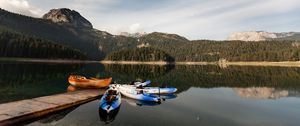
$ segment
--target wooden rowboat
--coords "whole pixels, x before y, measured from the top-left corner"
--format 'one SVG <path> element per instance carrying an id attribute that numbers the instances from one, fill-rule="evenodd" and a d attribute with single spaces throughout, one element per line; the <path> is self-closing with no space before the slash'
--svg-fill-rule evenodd
<path id="1" fill-rule="evenodd" d="M 83 76 L 75 75 L 70 75 L 68 79 L 69 83 L 73 86 L 81 88 L 101 88 L 108 87 L 112 80 L 112 78 L 101 79 L 97 78 L 91 78 L 89 79 Z"/>

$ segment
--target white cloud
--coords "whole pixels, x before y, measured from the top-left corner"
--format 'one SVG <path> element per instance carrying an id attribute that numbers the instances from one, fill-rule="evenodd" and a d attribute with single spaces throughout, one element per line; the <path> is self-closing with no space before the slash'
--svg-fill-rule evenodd
<path id="1" fill-rule="evenodd" d="M 34 7 L 30 5 L 29 5 L 28 1 L 24 0 L 1 0 L 0 3 L 0 7 L 6 10 L 21 14 L 28 15 L 26 16 L 40 17 L 41 15 L 41 9 Z"/>
<path id="2" fill-rule="evenodd" d="M 228 35 L 232 32 L 254 30 L 263 30 L 279 32 L 282 31 L 300 31 L 300 18 L 298 13 L 300 10 L 300 0 L 183 0 L 154 0 L 150 2 L 147 0 L 63 0 L 59 1 L 55 0 L 0 0 L 0 7 L 12 11 L 28 15 L 42 15 L 37 7 L 42 8 L 42 12 L 45 13 L 53 8 L 69 8 L 77 11 L 91 22 L 95 28 L 117 34 L 124 31 L 132 33 L 145 31 L 148 32 L 159 31 L 179 34 L 191 39 L 200 39 L 204 38 L 209 39 L 226 39 Z"/>
<path id="3" fill-rule="evenodd" d="M 175 8 L 172 6 L 161 9 L 156 9 L 154 13 L 150 11 L 139 11 L 140 18 L 150 22 L 145 22 L 139 21 L 145 24 L 152 24 L 146 27 L 146 31 L 159 31 L 175 33 L 186 36 L 191 39 L 225 39 L 232 32 L 254 30 L 262 30 L 282 32 L 285 31 L 299 31 L 300 22 L 297 22 L 300 18 L 296 12 L 300 10 L 299 6 L 300 2 L 299 0 L 267 0 L 263 1 L 257 0 L 237 0 L 231 1 L 215 0 L 211 0 L 203 4 L 200 2 L 188 5 L 188 6 L 180 8 Z M 293 26 L 299 26 L 297 27 L 291 27 Z"/>
<path id="4" fill-rule="evenodd" d="M 139 23 L 135 23 L 129 26 L 129 32 L 132 33 L 142 32 L 143 30 L 143 29 Z"/>

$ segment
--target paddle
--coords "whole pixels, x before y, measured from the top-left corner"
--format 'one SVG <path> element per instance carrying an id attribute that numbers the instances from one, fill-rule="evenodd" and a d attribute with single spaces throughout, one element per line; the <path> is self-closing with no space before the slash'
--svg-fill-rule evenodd
<path id="1" fill-rule="evenodd" d="M 158 87 L 158 89 L 159 93 L 158 93 L 160 100 L 162 99 L 164 101 L 166 100 L 163 98 L 161 98 L 160 92 L 160 87 Z"/>
<path id="2" fill-rule="evenodd" d="M 159 95 L 160 98 L 160 87 L 158 87 Z"/>

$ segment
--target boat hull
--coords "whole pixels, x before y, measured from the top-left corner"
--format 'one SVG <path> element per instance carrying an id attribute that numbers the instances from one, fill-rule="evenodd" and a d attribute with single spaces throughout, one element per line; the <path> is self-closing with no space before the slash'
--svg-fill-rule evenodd
<path id="1" fill-rule="evenodd" d="M 146 87 L 142 89 L 136 89 L 138 90 L 142 90 L 146 93 L 155 94 L 171 94 L 176 92 L 177 90 L 177 88 L 158 88 L 150 87 Z"/>
<path id="2" fill-rule="evenodd" d="M 70 77 L 69 78 L 68 80 L 71 85 L 76 87 L 83 88 L 103 88 L 108 87 L 112 80 L 112 78 L 102 79 L 78 79 Z"/>
<path id="3" fill-rule="evenodd" d="M 120 89 L 121 94 L 127 97 L 138 100 L 147 101 L 156 102 L 160 102 L 160 98 L 157 96 L 149 94 L 141 93 L 139 95 L 138 91 L 134 90 L 136 89 L 129 88 L 125 88 L 121 86 L 119 86 L 119 91 Z"/>
<path id="4" fill-rule="evenodd" d="M 114 89 L 115 90 L 111 89 L 108 89 L 104 94 L 100 100 L 99 104 L 99 108 L 105 111 L 107 111 L 107 113 L 108 113 L 120 107 L 121 103 L 121 94 L 118 90 Z M 108 97 L 112 96 L 113 96 L 114 100 L 108 100 Z M 109 94 L 109 91 L 114 91 L 117 93 L 113 94 Z"/>
<path id="5" fill-rule="evenodd" d="M 119 105 L 119 107 L 113 110 L 108 113 L 106 113 L 108 112 L 100 108 L 99 107 L 98 113 L 99 111 L 99 116 L 101 121 L 105 122 L 107 124 L 113 122 L 116 117 L 119 111 L 120 107 Z"/>
<path id="6" fill-rule="evenodd" d="M 138 91 L 143 91 L 144 93 L 153 94 L 171 94 L 176 92 L 177 90 L 177 88 L 166 88 L 152 87 L 148 87 L 138 88 L 134 86 L 130 85 L 121 85 L 121 87 L 125 88 L 134 89 Z"/>

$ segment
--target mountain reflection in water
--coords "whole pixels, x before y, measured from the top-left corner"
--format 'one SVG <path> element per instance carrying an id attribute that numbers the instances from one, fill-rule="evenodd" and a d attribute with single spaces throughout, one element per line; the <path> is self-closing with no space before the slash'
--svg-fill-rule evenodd
<path id="1" fill-rule="evenodd" d="M 133 126 L 144 125 L 220 125 L 224 126 L 243 125 L 294 125 L 296 126 L 300 124 L 300 120 L 298 119 L 300 102 L 300 68 L 286 67 L 264 67 L 228 66 L 224 68 L 212 65 L 194 66 L 187 66 L 183 65 L 173 66 L 137 65 L 112 65 L 90 64 L 86 64 L 73 68 L 67 74 L 72 73 L 79 74 L 84 76 L 111 77 L 119 83 L 128 83 L 133 80 L 140 79 L 144 80 L 148 79 L 152 81 L 151 86 L 168 87 L 175 87 L 179 89 L 174 96 L 168 96 L 162 104 L 148 104 L 122 97 L 122 104 L 117 114 L 108 118 L 105 117 L 101 119 L 98 109 L 99 99 L 80 106 L 59 120 L 55 120 L 55 125 L 59 126 L 70 125 L 90 126 L 103 125 L 115 126 L 120 125 L 131 125 Z M 29 124 L 33 126 L 50 125 L 52 123 L 42 124 L 37 121 Z M 68 84 L 64 83 L 64 91 L 66 91 Z M 72 91 L 77 90 L 72 87 L 67 88 Z M 68 66 L 57 66 L 58 68 L 63 67 L 70 67 Z M 49 90 L 55 90 L 48 86 Z M 42 88 L 36 88 L 33 90 L 38 90 Z M 14 85 L 18 88 L 19 84 Z M 99 118 L 104 121 L 100 121 Z"/>
<path id="2" fill-rule="evenodd" d="M 241 93 L 239 94 L 251 93 L 251 90 L 257 90 L 254 92 L 261 92 L 258 88 L 271 88 L 265 90 L 284 91 L 279 94 L 275 93 L 270 98 L 276 98 L 284 95 L 286 90 L 291 94 L 292 92 L 297 98 L 300 87 L 300 68 L 286 67 L 266 67 L 230 66 L 223 68 L 213 65 L 188 65 L 190 66 L 180 65 L 176 66 L 172 65 L 166 65 L 162 66 L 154 65 L 125 65 L 80 64 L 56 64 L 34 63 L 8 62 L 0 62 L 0 82 L 1 86 L 0 93 L 0 103 L 37 97 L 66 92 L 66 89 L 69 85 L 66 78 L 71 74 L 77 74 L 90 77 L 113 77 L 113 80 L 119 83 L 128 83 L 134 80 L 141 79 L 143 80 L 150 79 L 152 82 L 151 86 L 168 87 L 174 87 L 178 88 L 178 93 L 185 91 L 192 87 L 208 88 L 225 87 L 237 88 Z M 242 91 L 242 88 L 250 88 Z M 68 90 L 72 90 L 71 86 Z M 257 89 L 250 89 L 254 87 Z"/>
<path id="3" fill-rule="evenodd" d="M 233 88 L 234 91 L 241 97 L 246 98 L 263 99 L 278 99 L 282 97 L 288 97 L 289 95 L 289 91 L 287 90 L 279 90 L 274 88 L 262 87 L 252 87 L 250 88 Z"/>

